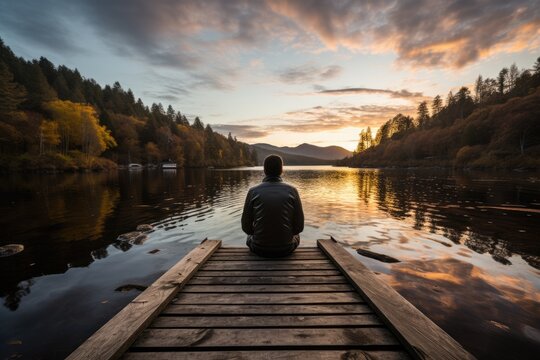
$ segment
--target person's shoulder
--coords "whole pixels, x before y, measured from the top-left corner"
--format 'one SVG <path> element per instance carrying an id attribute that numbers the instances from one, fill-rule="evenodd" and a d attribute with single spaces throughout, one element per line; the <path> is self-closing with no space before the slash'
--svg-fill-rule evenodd
<path id="1" fill-rule="evenodd" d="M 295 186 L 292 185 L 286 182 L 281 182 L 281 185 L 287 187 L 291 190 L 298 193 L 298 191 Z"/>

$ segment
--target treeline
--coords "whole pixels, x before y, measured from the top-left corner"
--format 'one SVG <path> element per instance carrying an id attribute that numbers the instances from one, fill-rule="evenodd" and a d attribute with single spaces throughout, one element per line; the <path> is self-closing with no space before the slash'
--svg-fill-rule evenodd
<path id="1" fill-rule="evenodd" d="M 197 116 L 191 125 L 186 116 L 169 105 L 166 109 L 161 103 L 147 106 L 129 90 L 124 90 L 118 82 L 102 88 L 95 80 L 83 78 L 77 70 L 72 70 L 62 65 L 57 67 L 44 57 L 37 60 L 27 61 L 15 55 L 0 39 L 0 169 L 6 170 L 29 169 L 59 169 L 68 170 L 113 168 L 117 164 L 140 163 L 157 164 L 163 161 L 175 161 L 178 166 L 193 167 L 226 167 L 257 164 L 257 154 L 246 144 L 239 141 L 229 133 L 228 137 L 216 133 L 209 124 L 205 125 Z"/>
<path id="2" fill-rule="evenodd" d="M 444 102 L 440 95 L 435 96 L 430 104 L 425 101 L 419 104 L 416 118 L 398 114 L 382 125 L 374 137 L 369 127 L 361 132 L 359 144 L 353 156 L 339 161 L 338 165 L 358 167 L 401 166 L 429 166 L 495 168 L 540 168 L 540 57 L 531 69 L 519 70 L 515 64 L 508 68 L 502 69 L 496 79 L 477 77 L 473 95 L 468 87 L 462 87 L 455 95 L 450 91 Z"/>

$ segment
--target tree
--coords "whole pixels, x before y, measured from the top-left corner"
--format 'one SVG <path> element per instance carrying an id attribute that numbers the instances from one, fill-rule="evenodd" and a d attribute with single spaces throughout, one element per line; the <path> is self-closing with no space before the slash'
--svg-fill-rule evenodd
<path id="1" fill-rule="evenodd" d="M 449 91 L 448 96 L 447 94 L 446 105 L 448 107 L 452 106 L 455 102 L 454 96 L 452 91 Z"/>
<path id="2" fill-rule="evenodd" d="M 509 91 L 515 88 L 517 80 L 519 75 L 519 71 L 515 63 L 513 63 L 510 67 L 510 68 L 507 75 L 508 81 L 508 89 Z"/>
<path id="3" fill-rule="evenodd" d="M 162 160 L 162 156 L 160 151 L 157 145 L 153 142 L 148 142 L 145 146 L 145 151 L 147 159 L 147 163 L 150 164 L 154 164 L 158 163 Z"/>
<path id="4" fill-rule="evenodd" d="M 173 122 L 175 118 L 176 113 L 172 106 L 170 105 L 168 105 L 166 114 L 169 120 L 169 121 Z"/>
<path id="5" fill-rule="evenodd" d="M 534 65 L 533 66 L 533 72 L 536 74 L 540 74 L 540 57 L 538 57 Z"/>
<path id="6" fill-rule="evenodd" d="M 0 60 L 0 114 L 6 114 L 10 112 L 15 111 L 21 103 L 25 100 L 26 93 L 25 88 L 18 84 L 13 81 L 13 76 L 4 63 Z"/>
<path id="7" fill-rule="evenodd" d="M 481 75 L 479 75 L 475 83 L 475 99 L 474 99 L 477 104 L 480 104 L 483 100 L 484 92 L 484 83 L 483 79 Z"/>
<path id="8" fill-rule="evenodd" d="M 56 146 L 60 144 L 60 135 L 58 131 L 58 123 L 54 121 L 43 121 L 40 126 L 40 134 L 39 145 L 40 143 L 39 152 L 41 156 L 44 152 L 52 146 Z"/>
<path id="9" fill-rule="evenodd" d="M 112 133 L 118 145 L 116 150 L 115 161 L 120 161 L 126 163 L 139 162 L 141 157 L 141 153 L 139 133 L 141 132 L 144 126 L 144 122 L 134 116 L 130 116 L 112 113 L 108 115 Z"/>
<path id="10" fill-rule="evenodd" d="M 359 142 L 357 146 L 356 153 L 358 153 L 362 152 L 371 147 L 373 142 L 372 135 L 370 127 L 369 126 L 366 130 L 362 129 L 360 133 L 360 138 Z"/>
<path id="11" fill-rule="evenodd" d="M 438 115 L 442 109 L 442 105 L 443 106 L 441 97 L 438 95 L 436 95 L 433 100 L 432 105 L 432 117 L 434 117 Z"/>
<path id="12" fill-rule="evenodd" d="M 457 106 L 459 107 L 459 112 L 460 118 L 467 117 L 472 111 L 474 104 L 470 91 L 467 87 L 461 87 L 455 97 Z"/>
<path id="13" fill-rule="evenodd" d="M 426 101 L 422 101 L 419 105 L 417 111 L 417 115 L 418 115 L 417 119 L 417 123 L 419 127 L 423 127 L 428 123 L 429 119 L 430 119 L 429 114 L 428 106 Z"/>
<path id="14" fill-rule="evenodd" d="M 204 125 L 202 121 L 201 121 L 199 117 L 196 117 L 194 120 L 192 127 L 197 130 L 203 131 L 204 129 Z"/>
<path id="15" fill-rule="evenodd" d="M 35 109 L 39 109 L 43 103 L 56 99 L 57 95 L 55 91 L 51 88 L 46 79 L 38 63 L 34 61 L 29 68 L 28 79 L 26 82 L 25 86 L 28 92 L 27 99 L 25 103 L 26 107 L 33 110 Z"/>
<path id="16" fill-rule="evenodd" d="M 507 84 L 507 76 L 509 71 L 508 68 L 503 68 L 499 73 L 497 80 L 498 84 L 498 91 L 500 95 L 502 95 L 506 92 Z"/>
<path id="17" fill-rule="evenodd" d="M 92 155 L 99 155 L 104 151 L 117 145 L 109 130 L 99 124 L 95 110 L 92 106 L 60 100 L 56 100 L 44 104 L 44 108 L 49 112 L 53 120 L 57 122 L 65 154 L 71 148 L 80 150 L 88 156 Z"/>

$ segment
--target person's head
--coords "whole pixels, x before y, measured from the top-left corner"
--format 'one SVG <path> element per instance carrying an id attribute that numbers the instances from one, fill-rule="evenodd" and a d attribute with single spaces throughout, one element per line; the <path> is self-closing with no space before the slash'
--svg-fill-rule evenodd
<path id="1" fill-rule="evenodd" d="M 283 171 L 283 161 L 281 157 L 277 155 L 272 154 L 272 155 L 267 156 L 264 161 L 264 173 L 268 176 L 281 176 L 281 175 Z"/>

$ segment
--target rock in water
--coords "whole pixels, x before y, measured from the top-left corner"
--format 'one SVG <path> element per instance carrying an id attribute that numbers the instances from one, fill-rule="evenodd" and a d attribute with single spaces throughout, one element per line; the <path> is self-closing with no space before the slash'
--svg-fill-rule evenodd
<path id="1" fill-rule="evenodd" d="M 357 253 L 363 256 L 371 258 L 387 263 L 394 263 L 399 262 L 401 261 L 397 259 L 386 255 L 373 252 L 368 250 L 362 249 L 358 248 L 360 249 L 356 249 Z"/>
<path id="2" fill-rule="evenodd" d="M 147 287 L 148 286 L 144 286 L 135 284 L 125 284 L 127 285 L 123 285 L 115 289 L 115 291 L 121 292 L 125 292 L 133 290 L 142 291 L 144 291 Z"/>
<path id="3" fill-rule="evenodd" d="M 140 231 L 144 232 L 153 230 L 153 226 L 149 224 L 141 224 L 136 227 L 137 232 L 138 231 Z"/>
<path id="4" fill-rule="evenodd" d="M 5 257 L 9 256 L 14 255 L 23 251 L 24 250 L 24 246 L 20 244 L 10 244 L 6 245 L 0 246 L 0 257 Z"/>
<path id="5" fill-rule="evenodd" d="M 143 244 L 146 240 L 147 239 L 147 235 L 139 231 L 133 231 L 135 232 L 124 233 L 126 234 L 121 234 L 117 239 L 118 241 L 127 242 L 131 244 L 139 245 Z"/>
<path id="6" fill-rule="evenodd" d="M 131 244 L 138 245 L 142 245 L 148 238 L 146 234 L 143 233 L 141 234 L 131 241 L 130 242 Z"/>

